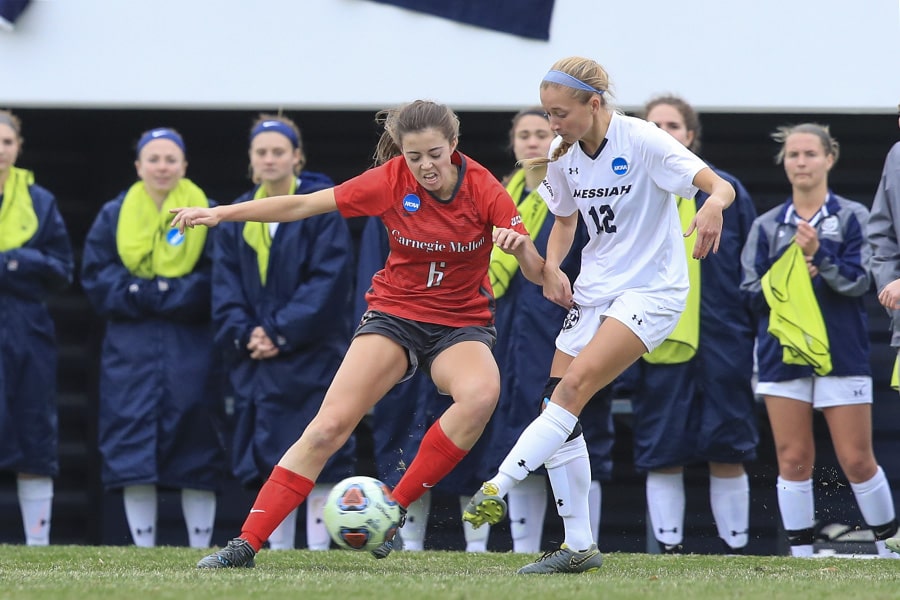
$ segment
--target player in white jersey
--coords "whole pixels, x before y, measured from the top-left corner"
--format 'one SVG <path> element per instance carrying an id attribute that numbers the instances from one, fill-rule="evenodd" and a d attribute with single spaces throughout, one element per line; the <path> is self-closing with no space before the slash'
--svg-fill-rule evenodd
<path id="1" fill-rule="evenodd" d="M 551 127 L 559 137 L 548 159 L 537 159 L 530 164 L 547 164 L 548 172 L 542 193 L 555 218 L 541 280 L 546 298 L 570 309 L 557 341 L 550 376 L 560 378 L 545 404 L 545 409 L 524 431 L 493 477 L 482 485 L 462 516 L 474 526 L 497 522 L 505 515 L 504 495 L 533 470 L 546 463 L 548 467 L 565 466 L 566 475 L 551 482 L 565 529 L 565 542 L 555 551 L 520 569 L 519 573 L 585 572 L 599 569 L 602 559 L 591 532 L 588 505 L 590 467 L 578 417 L 590 398 L 640 357 L 657 346 L 673 331 L 686 302 L 688 279 L 680 222 L 672 194 L 691 198 L 699 188 L 710 195 L 683 235 L 698 232 L 692 258 L 705 258 L 709 251 L 717 252 L 723 221 L 722 212 L 735 198 L 734 188 L 671 136 L 647 123 L 613 111 L 608 102 L 609 76 L 597 62 L 575 56 L 557 61 L 541 83 L 541 102 L 550 119 Z M 573 288 L 558 266 L 571 247 L 579 211 L 588 225 L 591 241 L 583 248 L 581 272 Z M 510 248 L 526 241 L 517 233 L 507 229 L 496 234 L 498 246 Z"/>

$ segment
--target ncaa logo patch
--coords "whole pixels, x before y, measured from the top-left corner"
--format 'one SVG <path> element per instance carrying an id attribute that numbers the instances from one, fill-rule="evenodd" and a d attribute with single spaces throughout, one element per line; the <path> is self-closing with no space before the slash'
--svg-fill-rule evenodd
<path id="1" fill-rule="evenodd" d="M 402 205 L 405 210 L 410 213 L 415 212 L 420 208 L 421 204 L 421 200 L 417 195 L 413 194 L 407 194 L 402 201 Z"/>
<path id="2" fill-rule="evenodd" d="M 570 309 L 564 320 L 562 328 L 563 331 L 569 330 L 575 327 L 578 323 L 580 319 L 581 315 L 581 310 L 579 305 L 575 304 Z"/>
<path id="3" fill-rule="evenodd" d="M 611 167 L 614 173 L 621 176 L 626 174 L 628 170 L 628 164 L 625 158 L 621 157 L 617 157 L 612 160 Z"/>
<path id="4" fill-rule="evenodd" d="M 173 246 L 177 246 L 181 245 L 184 241 L 184 235 L 176 228 L 172 228 L 167 232 L 166 236 L 166 240 L 169 245 Z"/>

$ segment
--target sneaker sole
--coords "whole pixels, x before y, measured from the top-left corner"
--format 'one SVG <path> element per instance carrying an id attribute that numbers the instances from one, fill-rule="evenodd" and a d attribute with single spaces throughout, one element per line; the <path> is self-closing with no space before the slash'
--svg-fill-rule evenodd
<path id="1" fill-rule="evenodd" d="M 502 503 L 492 499 L 485 499 L 477 506 L 474 514 L 470 512 L 465 512 L 464 516 L 464 520 L 470 523 L 475 529 L 486 523 L 493 525 L 499 523 L 505 514 L 505 507 Z"/>
<path id="2" fill-rule="evenodd" d="M 561 571 L 557 570 L 543 571 L 526 571 L 522 569 L 518 570 L 516 574 L 525 575 L 542 575 L 565 574 L 578 574 L 591 573 L 599 571 L 601 567 L 599 566 L 595 566 L 584 570 L 570 571 Z"/>

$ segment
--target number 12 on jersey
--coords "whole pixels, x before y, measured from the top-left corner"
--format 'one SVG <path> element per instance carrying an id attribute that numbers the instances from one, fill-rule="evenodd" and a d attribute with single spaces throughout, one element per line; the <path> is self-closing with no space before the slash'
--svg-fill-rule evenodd
<path id="1" fill-rule="evenodd" d="M 617 229 L 613 222 L 615 215 L 609 204 L 604 204 L 598 208 L 591 206 L 588 212 L 592 219 L 596 229 L 596 233 L 615 233 Z"/>

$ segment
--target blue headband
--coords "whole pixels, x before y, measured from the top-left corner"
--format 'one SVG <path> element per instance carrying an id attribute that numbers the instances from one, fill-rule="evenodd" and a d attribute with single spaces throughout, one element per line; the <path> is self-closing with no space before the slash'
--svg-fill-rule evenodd
<path id="1" fill-rule="evenodd" d="M 556 70 L 550 70 L 544 78 L 543 81 L 554 83 L 568 87 L 603 95 L 604 92 L 589 85 L 577 78 L 562 71 Z"/>
<path id="2" fill-rule="evenodd" d="M 290 126 L 283 122 L 278 120 L 264 120 L 253 128 L 250 135 L 251 142 L 258 134 L 271 131 L 280 133 L 289 139 L 294 148 L 299 148 L 299 140 L 297 134 Z"/>
<path id="3" fill-rule="evenodd" d="M 149 131 L 142 135 L 137 144 L 136 151 L 139 154 L 143 147 L 150 142 L 157 139 L 167 139 L 173 142 L 186 154 L 186 148 L 182 137 L 176 132 L 169 128 L 157 128 Z"/>

